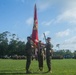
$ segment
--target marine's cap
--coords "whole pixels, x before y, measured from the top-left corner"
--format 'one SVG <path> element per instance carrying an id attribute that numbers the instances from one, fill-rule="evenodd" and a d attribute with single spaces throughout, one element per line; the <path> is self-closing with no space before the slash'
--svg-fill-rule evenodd
<path id="1" fill-rule="evenodd" d="M 49 37 L 47 37 L 47 39 L 52 39 Z"/>
<path id="2" fill-rule="evenodd" d="M 41 42 L 41 40 L 38 41 Z"/>
<path id="3" fill-rule="evenodd" d="M 32 39 L 29 35 L 27 38 L 28 39 Z"/>

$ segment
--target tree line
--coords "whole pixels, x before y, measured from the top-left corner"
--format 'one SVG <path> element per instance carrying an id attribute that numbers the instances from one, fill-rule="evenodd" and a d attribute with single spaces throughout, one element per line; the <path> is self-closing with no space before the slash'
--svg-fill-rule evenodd
<path id="1" fill-rule="evenodd" d="M 9 56 L 18 55 L 25 55 L 25 42 L 20 40 L 19 39 L 16 34 L 11 34 L 10 32 L 6 31 L 1 33 L 0 34 L 0 57 L 4 57 L 5 55 Z"/>
<path id="2" fill-rule="evenodd" d="M 76 49 L 74 52 L 70 52 L 72 51 L 68 49 L 66 50 L 62 49 L 64 50 L 59 50 L 54 52 L 53 54 L 53 58 L 61 58 L 59 59 L 67 58 L 65 59 L 70 58 L 76 58 Z"/>
<path id="3" fill-rule="evenodd" d="M 25 45 L 26 47 L 25 41 L 21 41 L 19 38 L 19 36 L 18 38 L 16 34 L 11 34 L 10 32 L 6 31 L 1 33 L 0 34 L 0 58 L 4 58 L 2 57 L 6 56 L 10 57 L 15 55 L 20 56 L 25 56 L 26 52 L 25 54 Z M 56 58 L 58 57 L 69 58 L 76 58 L 76 49 L 73 53 L 69 50 L 59 50 L 57 51 L 56 51 L 53 53 L 53 57 L 57 57 Z"/>

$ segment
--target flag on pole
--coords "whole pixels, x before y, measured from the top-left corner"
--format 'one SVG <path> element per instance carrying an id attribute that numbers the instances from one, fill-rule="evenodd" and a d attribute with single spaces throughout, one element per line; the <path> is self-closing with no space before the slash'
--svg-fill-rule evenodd
<path id="1" fill-rule="evenodd" d="M 37 47 L 38 44 L 38 23 L 37 14 L 37 10 L 36 5 L 35 3 L 34 12 L 34 23 L 32 33 L 32 40 Z"/>

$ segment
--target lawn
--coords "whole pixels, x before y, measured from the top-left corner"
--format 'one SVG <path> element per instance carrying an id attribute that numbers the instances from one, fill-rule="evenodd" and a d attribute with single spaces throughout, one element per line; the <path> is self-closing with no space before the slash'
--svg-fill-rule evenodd
<path id="1" fill-rule="evenodd" d="M 0 75 L 22 75 L 20 74 L 24 75 L 23 74 L 25 75 L 25 68 L 26 60 L 19 60 L 5 59 L 0 59 Z M 76 59 L 63 59 L 57 60 L 59 59 L 55 60 L 56 59 L 52 60 L 52 74 L 50 75 L 71 75 L 76 75 Z M 29 75 L 40 75 L 44 74 L 45 75 L 49 75 L 51 74 L 50 73 L 46 73 L 48 69 L 47 68 L 46 61 L 44 61 L 44 68 L 43 72 L 40 72 L 38 68 L 38 62 L 35 60 L 34 59 L 31 63 L 30 69 L 33 73 Z"/>

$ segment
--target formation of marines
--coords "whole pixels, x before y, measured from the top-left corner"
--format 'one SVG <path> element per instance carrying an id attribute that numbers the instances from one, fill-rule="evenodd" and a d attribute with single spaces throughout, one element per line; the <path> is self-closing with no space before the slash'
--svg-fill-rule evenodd
<path id="1" fill-rule="evenodd" d="M 46 61 L 48 69 L 47 73 L 48 72 L 52 72 L 51 65 L 51 60 L 53 51 L 52 47 L 53 47 L 51 43 L 51 38 L 49 36 L 46 40 L 46 44 L 43 44 L 41 40 L 39 40 L 37 49 L 38 49 L 37 55 L 38 65 L 40 71 L 43 71 L 43 64 L 44 56 L 46 56 Z M 31 65 L 32 56 L 34 52 L 33 53 L 34 49 L 34 43 L 32 41 L 31 37 L 27 37 L 26 50 L 25 48 L 26 52 L 26 73 L 32 73 L 29 71 L 30 63 Z"/>

